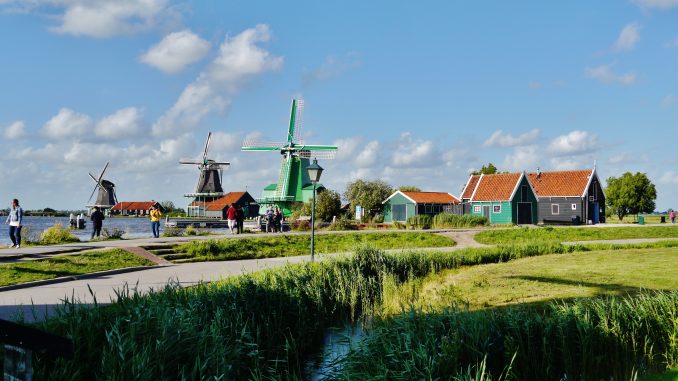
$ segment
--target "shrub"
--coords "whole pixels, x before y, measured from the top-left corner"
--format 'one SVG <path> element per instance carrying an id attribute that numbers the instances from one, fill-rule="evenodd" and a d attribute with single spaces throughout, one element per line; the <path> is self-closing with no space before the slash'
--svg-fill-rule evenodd
<path id="1" fill-rule="evenodd" d="M 338 231 L 349 230 L 357 230 L 358 226 L 350 219 L 344 216 L 343 216 L 339 218 L 333 223 L 328 227 L 328 230 Z"/>
<path id="2" fill-rule="evenodd" d="M 44 245 L 50 245 L 66 243 L 73 242 L 78 242 L 81 240 L 79 238 L 72 234 L 71 230 L 63 227 L 62 223 L 56 223 L 56 224 L 42 232 L 39 239 L 39 244 Z"/>
<path id="3" fill-rule="evenodd" d="M 416 215 L 410 216 L 407 220 L 407 225 L 409 229 L 430 229 L 432 225 L 432 219 L 430 215 Z"/>
<path id="4" fill-rule="evenodd" d="M 116 240 L 122 239 L 123 235 L 126 233 L 124 230 L 116 228 L 103 228 L 102 231 L 103 236 L 107 239 L 111 239 Z"/>
<path id="5" fill-rule="evenodd" d="M 401 222 L 397 221 L 393 221 L 392 226 L 395 229 L 399 230 L 403 230 L 407 228 L 407 226 Z"/>
<path id="6" fill-rule="evenodd" d="M 442 228 L 451 228 L 468 227 L 483 226 L 488 225 L 488 221 L 486 217 L 482 216 L 476 216 L 467 214 L 465 215 L 457 215 L 449 213 L 441 213 L 433 217 L 432 224 L 433 228 L 439 229 Z"/>
<path id="7" fill-rule="evenodd" d="M 162 236 L 165 237 L 178 237 L 183 235 L 183 229 L 177 227 L 171 226 L 165 226 L 164 231 L 163 229 Z"/>
<path id="8" fill-rule="evenodd" d="M 384 215 L 382 214 L 376 214 L 372 219 L 372 223 L 379 224 L 384 222 Z"/>

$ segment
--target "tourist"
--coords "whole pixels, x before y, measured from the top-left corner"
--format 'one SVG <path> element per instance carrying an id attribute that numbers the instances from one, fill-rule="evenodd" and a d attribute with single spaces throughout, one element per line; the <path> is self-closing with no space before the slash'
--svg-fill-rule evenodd
<path id="1" fill-rule="evenodd" d="M 671 210 L 671 212 L 669 214 L 670 219 L 673 225 L 674 223 L 675 225 L 676 213 L 674 210 Z"/>
<path id="2" fill-rule="evenodd" d="M 236 224 L 237 222 L 237 233 L 239 234 L 243 234 L 244 230 L 244 219 L 245 211 L 244 207 L 237 209 Z"/>
<path id="3" fill-rule="evenodd" d="M 105 218 L 104 214 L 100 211 L 99 207 L 95 206 L 94 208 L 94 212 L 91 214 L 90 218 L 93 223 L 93 229 L 91 237 L 91 239 L 94 239 L 95 235 L 98 239 L 100 237 L 102 226 L 103 221 Z"/>
<path id="4" fill-rule="evenodd" d="M 236 209 L 234 204 L 231 204 L 226 213 L 228 222 L 228 224 L 231 234 L 235 233 L 234 232 L 234 228 L 236 223 L 236 220 L 238 213 L 237 209 Z"/>
<path id="5" fill-rule="evenodd" d="M 152 227 L 152 231 L 154 238 L 159 238 L 160 230 L 160 219 L 162 215 L 162 214 L 159 208 L 155 205 L 151 206 L 150 214 L 150 218 Z"/>
<path id="6" fill-rule="evenodd" d="M 267 209 L 266 214 L 266 232 L 274 232 L 275 226 L 275 224 L 274 213 L 272 209 Z"/>
<path id="7" fill-rule="evenodd" d="M 11 208 L 7 217 L 6 222 L 9 226 L 9 234 L 12 244 L 9 248 L 15 248 L 19 249 L 21 242 L 21 233 L 23 214 L 23 209 L 20 207 L 18 199 L 13 199 Z"/>
<path id="8" fill-rule="evenodd" d="M 276 231 L 283 232 L 283 221 L 284 217 L 282 211 L 278 208 L 276 208 L 276 217 L 275 219 Z"/>

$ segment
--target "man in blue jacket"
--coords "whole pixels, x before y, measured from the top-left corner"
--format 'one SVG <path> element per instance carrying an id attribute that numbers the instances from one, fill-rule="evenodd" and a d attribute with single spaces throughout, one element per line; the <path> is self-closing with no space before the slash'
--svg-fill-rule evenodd
<path id="1" fill-rule="evenodd" d="M 12 242 L 11 248 L 20 248 L 21 240 L 21 231 L 22 225 L 23 211 L 19 204 L 18 199 L 13 199 L 11 209 L 7 218 L 6 223 L 9 224 L 9 235 Z"/>

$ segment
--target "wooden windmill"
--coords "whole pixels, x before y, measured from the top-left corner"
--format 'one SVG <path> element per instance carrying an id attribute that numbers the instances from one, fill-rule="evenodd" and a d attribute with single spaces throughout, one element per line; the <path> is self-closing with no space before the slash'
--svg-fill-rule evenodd
<path id="1" fill-rule="evenodd" d="M 211 132 L 209 132 L 201 160 L 179 160 L 180 164 L 198 165 L 200 173 L 195 192 L 183 194 L 187 197 L 194 199 L 189 205 L 188 212 L 188 216 L 204 216 L 205 203 L 212 201 L 224 195 L 222 184 L 223 172 L 223 166 L 229 166 L 230 162 L 219 162 L 208 158 L 208 154 L 211 137 Z"/>
<path id="2" fill-rule="evenodd" d="M 261 142 L 246 140 L 243 144 L 242 151 L 279 151 L 282 156 L 282 162 L 278 182 L 265 187 L 261 198 L 256 200 L 262 205 L 279 207 L 287 215 L 291 214 L 293 205 L 300 202 L 307 202 L 313 198 L 313 186 L 308 176 L 307 169 L 311 158 L 324 159 L 333 159 L 338 148 L 336 146 L 304 144 L 301 138 L 301 130 L 304 104 L 303 100 L 293 99 L 290 120 L 286 141 L 281 143 Z M 317 189 L 323 189 L 322 184 L 317 184 Z M 265 207 L 259 210 L 265 211 Z"/>
<path id="3" fill-rule="evenodd" d="M 103 179 L 103 177 L 109 165 L 108 161 L 98 177 L 96 177 L 91 173 L 88 174 L 95 183 L 93 191 L 88 201 L 87 207 L 98 207 L 102 209 L 111 209 L 117 202 L 117 198 L 115 192 L 115 184 L 110 181 Z M 97 196 L 94 203 L 90 203 L 96 192 Z"/>

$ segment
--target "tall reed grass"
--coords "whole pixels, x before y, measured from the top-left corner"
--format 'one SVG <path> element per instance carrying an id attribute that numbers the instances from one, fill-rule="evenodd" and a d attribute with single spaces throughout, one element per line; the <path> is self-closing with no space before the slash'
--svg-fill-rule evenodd
<path id="1" fill-rule="evenodd" d="M 483 216 L 478 216 L 467 214 L 463 215 L 459 215 L 448 213 L 441 213 L 434 216 L 432 222 L 432 227 L 436 229 L 451 228 L 458 228 L 471 227 L 486 226 L 490 224 L 487 218 Z"/>

